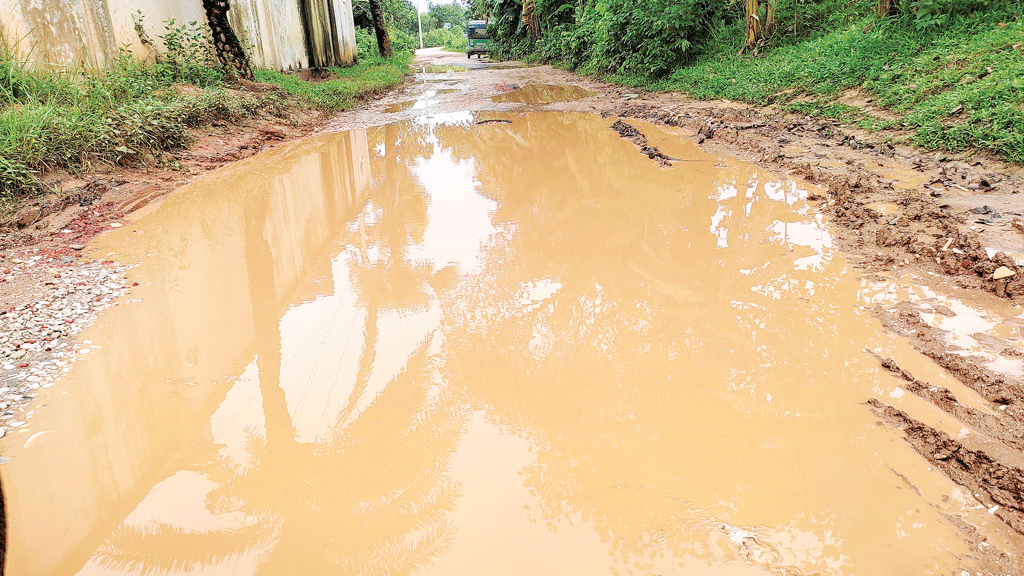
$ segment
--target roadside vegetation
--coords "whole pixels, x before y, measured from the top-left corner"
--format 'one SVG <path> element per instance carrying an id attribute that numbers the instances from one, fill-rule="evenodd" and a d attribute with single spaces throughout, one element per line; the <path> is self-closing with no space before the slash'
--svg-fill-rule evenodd
<path id="1" fill-rule="evenodd" d="M 321 110 L 337 112 L 352 108 L 359 99 L 381 92 L 401 82 L 413 57 L 412 39 L 392 32 L 391 37 L 394 56 L 387 60 L 377 54 L 376 42 L 371 32 L 357 28 L 358 61 L 355 65 L 344 68 L 329 68 L 324 71 L 325 77 L 317 81 L 305 81 L 293 75 L 269 70 L 259 70 L 254 73 L 257 81 L 276 85 L 302 101 Z"/>
<path id="2" fill-rule="evenodd" d="M 163 153 L 187 148 L 193 130 L 219 121 L 242 123 L 253 117 L 271 115 L 286 119 L 295 108 L 310 107 L 333 112 L 349 108 L 361 97 L 381 91 L 402 81 L 411 60 L 411 40 L 386 61 L 360 45 L 359 63 L 349 68 L 329 69 L 326 81 L 305 82 L 291 75 L 262 70 L 256 71 L 257 80 L 279 86 L 279 91 L 235 81 L 220 67 L 210 48 L 208 30 L 194 23 L 182 26 L 169 21 L 159 37 L 168 50 L 142 62 L 126 52 L 110 70 L 62 69 L 34 70 L 17 57 L 14 48 L 0 37 L 0 213 L 8 213 L 19 199 L 44 190 L 45 175 L 56 170 L 82 174 L 98 164 L 119 165 L 144 164 L 174 166 L 172 157 Z"/>
<path id="3" fill-rule="evenodd" d="M 476 17 L 490 16 L 496 57 L 551 62 L 559 66 L 642 89 L 680 91 L 699 99 L 725 98 L 758 104 L 778 104 L 783 109 L 815 116 L 827 116 L 871 130 L 910 129 L 914 143 L 927 148 L 957 151 L 984 148 L 1012 162 L 1024 162 L 1024 1 L 1011 0 L 774 0 L 770 2 L 717 0 L 533 0 L 477 0 L 471 11 Z M 866 113 L 863 106 L 846 103 L 850 94 L 882 112 Z"/>
<path id="4" fill-rule="evenodd" d="M 415 3 L 410 0 L 382 0 L 382 7 L 389 35 L 394 43 L 397 37 L 399 42 L 408 41 L 410 46 L 419 47 L 419 28 L 422 23 L 423 41 L 423 48 L 442 47 L 451 52 L 465 52 L 467 45 L 466 28 L 470 13 L 469 2 L 461 3 L 457 0 L 447 4 L 436 4 L 428 1 L 426 13 L 422 15 L 421 22 L 417 18 Z M 373 23 L 369 0 L 354 0 L 353 5 L 354 20 L 358 30 L 364 30 L 372 35 Z"/>

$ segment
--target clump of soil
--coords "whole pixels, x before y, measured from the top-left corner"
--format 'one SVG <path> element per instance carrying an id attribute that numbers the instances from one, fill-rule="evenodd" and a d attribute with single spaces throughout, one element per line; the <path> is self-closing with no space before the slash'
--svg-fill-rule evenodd
<path id="1" fill-rule="evenodd" d="M 639 148 L 641 153 L 651 159 L 660 166 L 665 167 L 672 167 L 672 160 L 679 160 L 667 156 L 660 151 L 657 147 L 649 145 L 648 140 L 644 134 L 635 127 L 625 122 L 620 119 L 615 121 L 610 128 L 615 131 L 623 138 L 630 141 Z"/>

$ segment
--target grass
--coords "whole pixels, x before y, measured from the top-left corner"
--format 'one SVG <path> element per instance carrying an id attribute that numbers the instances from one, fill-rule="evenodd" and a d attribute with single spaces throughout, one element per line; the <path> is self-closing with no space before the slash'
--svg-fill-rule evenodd
<path id="1" fill-rule="evenodd" d="M 781 103 L 784 109 L 837 119 L 871 129 L 903 128 L 913 130 L 915 143 L 926 148 L 959 151 L 973 149 L 987 149 L 1014 163 L 1024 164 L 1024 26 L 1014 14 L 989 13 L 962 17 L 938 31 L 920 33 L 895 21 L 876 21 L 871 17 L 858 20 L 838 30 L 799 44 L 769 50 L 761 57 L 709 54 L 661 79 L 613 74 L 612 81 L 654 90 L 680 91 L 699 99 L 725 98 L 758 104 Z M 868 118 L 857 109 L 834 102 L 840 93 L 853 87 L 874 98 L 874 105 L 901 118 L 895 122 Z"/>
<path id="2" fill-rule="evenodd" d="M 293 76 L 263 70 L 257 72 L 257 79 L 280 86 L 292 98 L 275 91 L 250 92 L 227 83 L 222 71 L 199 58 L 168 56 L 156 64 L 141 63 L 124 53 L 114 68 L 104 71 L 69 69 L 44 72 L 31 69 L 0 42 L 0 212 L 9 213 L 18 201 L 43 190 L 43 174 L 60 169 L 80 174 L 96 163 L 123 165 L 145 162 L 164 162 L 164 152 L 184 149 L 191 141 L 190 130 L 218 121 L 241 122 L 245 119 L 270 114 L 286 118 L 291 108 L 310 106 L 336 112 L 351 107 L 359 97 L 386 89 L 400 82 L 408 69 L 411 53 L 402 52 L 387 61 L 374 57 L 364 57 L 353 67 L 332 69 L 334 79 L 324 82 L 305 82 Z"/>
<path id="3" fill-rule="evenodd" d="M 357 65 L 345 68 L 330 68 L 331 78 L 323 81 L 307 82 L 291 75 L 269 70 L 260 70 L 255 73 L 258 81 L 274 84 L 312 106 L 329 111 L 339 111 L 351 108 L 358 99 L 387 89 L 401 82 L 408 70 L 412 57 L 412 52 L 399 52 L 388 61 L 376 55 L 361 56 Z"/>
<path id="4" fill-rule="evenodd" d="M 136 63 L 125 55 L 114 69 L 102 72 L 79 70 L 61 70 L 43 73 L 35 72 L 8 54 L 0 54 L 0 199 L 7 200 L 39 190 L 41 173 L 58 169 L 78 170 L 92 162 L 119 164 L 134 162 L 145 156 L 179 148 L 188 143 L 187 129 L 219 119 L 235 120 L 252 115 L 264 104 L 258 96 L 229 93 L 219 81 L 204 82 L 186 89 L 180 88 L 181 74 L 175 76 L 154 66 Z"/>

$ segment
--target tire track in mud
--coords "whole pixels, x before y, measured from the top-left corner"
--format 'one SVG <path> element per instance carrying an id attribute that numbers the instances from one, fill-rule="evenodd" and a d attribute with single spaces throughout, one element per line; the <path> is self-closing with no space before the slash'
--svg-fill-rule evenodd
<path id="1" fill-rule="evenodd" d="M 931 465 L 941 470 L 953 481 L 966 488 L 997 517 L 1019 534 L 1024 535 L 1024 472 L 1021 468 L 1002 464 L 983 451 L 969 448 L 947 434 L 910 417 L 904 412 L 871 397 L 867 402 L 874 412 L 884 423 L 903 431 L 905 440 Z"/>

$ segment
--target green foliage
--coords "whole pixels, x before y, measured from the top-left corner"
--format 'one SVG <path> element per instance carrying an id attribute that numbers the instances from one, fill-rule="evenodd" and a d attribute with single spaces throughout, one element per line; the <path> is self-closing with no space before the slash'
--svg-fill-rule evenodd
<path id="1" fill-rule="evenodd" d="M 375 35 L 372 29 L 368 30 L 364 28 L 356 28 L 357 58 L 361 61 L 365 59 L 374 57 L 379 55 Z"/>
<path id="2" fill-rule="evenodd" d="M 903 18 L 911 23 L 919 31 L 944 28 L 959 16 L 970 14 L 976 11 L 987 11 L 1001 4 L 1009 3 L 991 0 L 912 0 L 903 4 L 907 9 L 903 14 Z"/>
<path id="3" fill-rule="evenodd" d="M 531 43 L 519 22 L 521 5 L 514 0 L 480 0 L 491 16 L 492 56 L 501 59 L 536 59 L 583 72 L 601 74 L 614 81 L 651 90 L 678 90 L 697 98 L 726 98 L 762 104 L 777 102 L 790 111 L 833 118 L 868 129 L 912 129 L 916 144 L 931 148 L 953 150 L 980 148 L 991 150 L 1014 162 L 1024 163 L 1024 34 L 1019 15 L 1024 12 L 1022 0 L 903 0 L 897 17 L 875 19 L 875 0 L 779 0 L 776 6 L 777 30 L 754 57 L 735 54 L 743 44 L 745 24 L 742 2 L 719 0 L 538 0 L 542 37 Z M 885 114 L 872 115 L 835 101 L 841 92 L 851 89 L 861 89 Z"/>
<path id="4" fill-rule="evenodd" d="M 374 31 L 356 27 L 357 56 L 360 61 L 367 59 L 379 58 L 379 52 L 376 41 L 376 36 Z M 400 53 L 405 53 L 412 54 L 418 46 L 418 41 L 412 36 L 398 29 L 393 28 L 388 31 L 391 40 L 393 53 L 397 56 Z"/>
<path id="5" fill-rule="evenodd" d="M 415 4 L 410 0 L 381 0 L 385 23 L 390 32 L 395 29 L 399 30 L 408 35 L 416 34 L 418 29 L 418 22 Z M 362 29 L 372 32 L 374 28 L 368 0 L 355 0 L 352 5 L 354 23 L 357 29 Z"/>
<path id="6" fill-rule="evenodd" d="M 424 33 L 423 39 L 424 47 L 446 47 L 450 46 L 455 47 L 460 47 L 451 51 L 464 52 L 466 50 L 467 40 L 464 33 L 460 31 L 451 29 L 436 28 Z"/>
<path id="7" fill-rule="evenodd" d="M 787 109 L 816 116 L 829 116 L 870 129 L 905 128 L 913 131 L 915 143 L 928 148 L 954 150 L 977 148 L 993 150 L 1012 162 L 1024 163 L 1024 45 L 1024 25 L 1003 11 L 953 18 L 945 29 L 921 32 L 910 22 L 895 20 L 877 22 L 868 16 L 843 29 L 801 44 L 775 49 L 762 58 L 727 56 L 705 57 L 659 81 L 639 74 L 613 76 L 616 81 L 645 88 L 679 90 L 699 99 L 725 98 L 763 104 L 781 100 Z M 857 113 L 833 101 L 843 90 L 858 88 L 897 121 Z M 813 97 L 807 102 L 793 100 L 802 95 Z"/>
<path id="8" fill-rule="evenodd" d="M 39 184 L 35 174 L 22 163 L 4 156 L 0 154 L 0 200 L 8 203 L 18 196 L 26 195 L 37 189 Z"/>
<path id="9" fill-rule="evenodd" d="M 394 53 L 405 52 L 412 54 L 419 46 L 417 36 L 396 28 L 391 28 L 389 32 Z"/>
<path id="10" fill-rule="evenodd" d="M 189 130 L 220 120 L 236 122 L 261 114 L 287 115 L 286 101 L 276 92 L 253 94 L 228 90 L 222 84 L 224 77 L 218 66 L 212 69 L 205 43 L 194 26 L 179 27 L 168 21 L 169 28 L 161 38 L 169 49 L 155 64 L 138 61 L 125 50 L 109 70 L 58 69 L 49 73 L 31 69 L 0 41 L 0 200 L 7 201 L 40 190 L 39 172 L 56 169 L 80 170 L 85 162 L 129 164 L 189 145 Z M 292 76 L 265 71 L 256 72 L 260 81 L 276 83 L 310 103 L 324 109 L 339 110 L 351 105 L 358 98 L 401 82 L 411 59 L 411 36 L 397 31 L 393 36 L 397 57 L 385 61 L 374 55 L 363 57 L 355 67 L 332 70 L 333 78 L 325 82 L 305 82 Z"/>
<path id="11" fill-rule="evenodd" d="M 318 108 L 330 111 L 340 111 L 351 107 L 359 98 L 380 92 L 401 82 L 408 70 L 412 57 L 411 52 L 397 52 L 391 59 L 383 59 L 375 55 L 360 58 L 356 65 L 345 68 L 330 68 L 331 78 L 323 81 L 307 82 L 291 75 L 267 70 L 260 70 L 255 73 L 258 81 L 274 84 Z M 375 42 L 372 49 L 376 51 Z"/>
<path id="12" fill-rule="evenodd" d="M 427 13 L 423 18 L 424 34 L 435 29 L 443 29 L 445 23 L 452 24 L 452 30 L 464 32 L 466 27 L 467 17 L 467 10 L 457 3 L 439 4 L 428 2 L 428 8 Z"/>
<path id="13" fill-rule="evenodd" d="M 706 3 L 695 0 L 598 0 L 593 54 L 595 68 L 624 73 L 644 73 L 658 78 L 685 62 L 697 46 L 703 44 L 716 14 L 715 3 Z"/>
<path id="14" fill-rule="evenodd" d="M 409 0 L 383 0 L 383 6 L 386 22 L 389 29 L 397 29 L 407 35 L 413 35 L 417 33 L 418 27 L 418 22 L 415 4 Z"/>
<path id="15" fill-rule="evenodd" d="M 165 33 L 157 36 L 163 41 L 166 51 L 158 56 L 154 69 L 157 77 L 166 82 L 182 82 L 204 87 L 216 85 L 224 80 L 224 72 L 215 56 L 212 46 L 212 39 L 209 27 L 204 24 L 193 21 L 185 25 L 177 25 L 173 18 L 164 22 Z M 137 20 L 141 27 L 141 13 Z"/>

